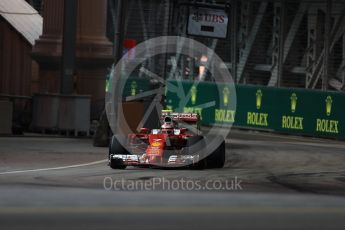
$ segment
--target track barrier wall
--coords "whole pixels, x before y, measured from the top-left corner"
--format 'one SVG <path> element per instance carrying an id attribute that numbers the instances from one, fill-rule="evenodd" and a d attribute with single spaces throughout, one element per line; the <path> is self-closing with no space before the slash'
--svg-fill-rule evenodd
<path id="1" fill-rule="evenodd" d="M 231 103 L 231 87 L 225 84 L 201 82 L 195 85 L 193 82 L 169 81 L 166 97 L 168 108 L 178 112 L 196 112 L 200 114 L 202 118 L 202 124 L 207 125 L 228 123 L 238 127 L 269 130 L 281 133 L 287 133 L 297 135 L 303 135 L 317 137 L 326 137 L 340 139 L 345 139 L 345 94 L 336 92 L 327 92 L 299 89 L 273 88 L 260 86 L 240 85 L 236 85 L 237 104 L 236 109 L 223 108 L 226 104 Z M 190 98 L 185 105 L 181 104 L 181 99 L 178 94 L 168 87 L 182 85 L 186 96 L 190 92 Z M 205 108 L 204 104 L 215 102 L 213 106 Z"/>

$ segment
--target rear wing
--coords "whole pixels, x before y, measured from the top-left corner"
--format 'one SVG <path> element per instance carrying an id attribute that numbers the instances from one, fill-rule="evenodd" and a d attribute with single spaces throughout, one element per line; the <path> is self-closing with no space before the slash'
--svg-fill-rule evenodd
<path id="1" fill-rule="evenodd" d="M 200 117 L 199 114 L 195 113 L 181 113 L 167 112 L 163 111 L 162 114 L 162 119 L 163 119 L 168 116 L 169 116 L 175 121 L 182 121 L 190 123 L 198 123 L 200 121 Z"/>

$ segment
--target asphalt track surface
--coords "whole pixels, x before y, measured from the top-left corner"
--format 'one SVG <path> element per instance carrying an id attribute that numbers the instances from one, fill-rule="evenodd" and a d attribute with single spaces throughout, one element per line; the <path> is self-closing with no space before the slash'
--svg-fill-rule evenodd
<path id="1" fill-rule="evenodd" d="M 93 148 L 89 139 L 71 139 L 45 136 L 7 137 L 0 137 L 0 229 L 194 229 L 345 229 L 345 143 L 337 141 L 277 135 L 242 131 L 233 131 L 230 138 L 226 141 L 227 157 L 226 167 L 222 169 L 194 170 L 173 170 L 130 168 L 123 170 L 111 170 L 106 164 L 107 148 Z"/>

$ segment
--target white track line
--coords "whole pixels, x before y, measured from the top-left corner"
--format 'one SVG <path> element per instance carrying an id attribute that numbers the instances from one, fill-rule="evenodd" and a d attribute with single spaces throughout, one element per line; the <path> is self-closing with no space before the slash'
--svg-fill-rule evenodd
<path id="1" fill-rule="evenodd" d="M 67 166 L 58 167 L 50 168 L 34 169 L 26 170 L 10 171 L 6 172 L 0 172 L 0 175 L 15 174 L 25 173 L 32 172 L 50 171 L 55 170 L 59 170 L 73 168 L 83 167 L 88 166 L 95 165 L 103 163 L 104 163 L 108 160 L 99 160 L 101 161 L 96 161 L 88 163 L 82 164 L 73 165 Z"/>

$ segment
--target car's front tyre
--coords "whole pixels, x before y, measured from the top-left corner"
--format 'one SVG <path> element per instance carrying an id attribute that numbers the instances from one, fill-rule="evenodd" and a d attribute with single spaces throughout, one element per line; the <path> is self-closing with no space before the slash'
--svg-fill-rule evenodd
<path id="1" fill-rule="evenodd" d="M 111 159 L 110 158 L 109 163 L 110 168 L 115 169 L 126 169 L 127 166 L 125 165 L 124 164 L 122 160 L 123 159 Z"/>
<path id="2" fill-rule="evenodd" d="M 128 155 L 130 154 L 122 145 L 115 135 L 113 135 L 109 146 L 109 152 L 108 156 L 109 162 L 109 166 L 113 169 L 124 169 L 127 167 L 124 164 L 122 159 L 113 159 L 113 155 L 117 154 L 122 155 Z"/>

